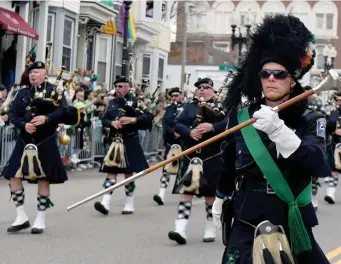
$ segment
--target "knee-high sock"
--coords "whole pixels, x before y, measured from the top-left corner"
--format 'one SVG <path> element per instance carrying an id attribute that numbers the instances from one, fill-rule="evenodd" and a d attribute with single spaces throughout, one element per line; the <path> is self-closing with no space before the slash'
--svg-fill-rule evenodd
<path id="1" fill-rule="evenodd" d="M 16 208 L 16 212 L 17 214 L 16 219 L 12 225 L 14 226 L 23 224 L 24 223 L 29 220 L 25 212 L 24 208 L 25 198 L 25 194 L 24 189 L 18 189 L 20 190 L 12 191 L 11 192 L 11 196 Z"/>
<path id="2" fill-rule="evenodd" d="M 132 182 L 126 185 L 125 186 L 125 190 L 126 196 L 133 196 L 134 192 L 136 188 L 135 182 Z"/>
<path id="3" fill-rule="evenodd" d="M 332 175 L 329 179 L 329 187 L 337 187 L 338 185 L 338 175 Z"/>
<path id="4" fill-rule="evenodd" d="M 178 210 L 177 219 L 189 219 L 191 213 L 192 203 L 191 201 L 180 201 L 178 206 Z"/>
<path id="5" fill-rule="evenodd" d="M 163 172 L 163 174 L 160 179 L 160 188 L 162 188 L 166 189 L 168 186 L 170 179 L 170 175 L 165 172 Z"/>
<path id="6" fill-rule="evenodd" d="M 318 180 L 316 179 L 317 180 L 313 180 L 312 183 L 312 194 L 313 196 L 317 195 L 318 189 L 321 185 L 320 184 Z"/>
<path id="7" fill-rule="evenodd" d="M 206 216 L 207 220 L 213 220 L 212 209 L 212 205 L 208 205 L 206 202 L 206 209 L 205 207 L 206 211 Z"/>
<path id="8" fill-rule="evenodd" d="M 101 202 L 104 207 L 108 210 L 110 209 L 110 202 L 113 192 L 114 191 L 110 191 L 110 192 L 103 195 L 102 202 Z M 114 179 L 106 178 L 103 184 L 103 187 L 106 189 L 110 187 L 115 185 L 116 184 L 116 180 Z"/>
<path id="9" fill-rule="evenodd" d="M 103 184 L 103 187 L 106 189 L 116 184 L 116 179 L 106 178 Z M 109 192 L 108 194 L 112 195 L 113 191 Z"/>
<path id="10" fill-rule="evenodd" d="M 52 207 L 53 205 L 53 204 L 48 196 L 38 194 L 37 199 L 37 210 L 38 210 L 36 218 L 34 223 L 33 228 L 44 229 L 45 227 L 46 209 Z"/>

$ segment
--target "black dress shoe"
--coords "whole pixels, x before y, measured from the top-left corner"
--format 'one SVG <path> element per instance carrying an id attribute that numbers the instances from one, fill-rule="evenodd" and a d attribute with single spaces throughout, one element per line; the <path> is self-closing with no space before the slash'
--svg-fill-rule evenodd
<path id="1" fill-rule="evenodd" d="M 22 230 L 26 229 L 30 227 L 30 225 L 29 221 L 26 221 L 26 222 L 20 225 L 12 226 L 10 226 L 7 230 L 8 233 L 16 233 Z"/>
<path id="2" fill-rule="evenodd" d="M 183 237 L 178 233 L 174 231 L 170 231 L 168 234 L 169 239 L 175 241 L 179 244 L 182 245 L 186 244 L 186 242 L 187 242 L 185 238 Z"/>
<path id="3" fill-rule="evenodd" d="M 104 206 L 104 205 L 99 202 L 96 202 L 94 205 L 95 209 L 101 213 L 105 215 L 108 215 L 109 211 L 110 210 L 107 210 Z"/>
<path id="4" fill-rule="evenodd" d="M 123 215 L 127 215 L 135 213 L 132 211 L 125 211 L 125 210 L 121 212 Z"/>
<path id="5" fill-rule="evenodd" d="M 153 199 L 158 205 L 164 205 L 164 203 L 159 195 L 155 195 L 154 194 Z"/>
<path id="6" fill-rule="evenodd" d="M 31 234 L 42 234 L 44 231 L 44 229 L 36 228 L 32 228 L 31 230 Z"/>

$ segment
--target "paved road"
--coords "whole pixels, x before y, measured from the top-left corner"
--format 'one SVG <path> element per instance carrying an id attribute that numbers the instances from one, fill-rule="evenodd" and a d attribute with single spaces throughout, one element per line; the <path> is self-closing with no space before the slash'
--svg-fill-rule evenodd
<path id="1" fill-rule="evenodd" d="M 223 247 L 220 238 L 215 243 L 205 244 L 201 242 L 204 229 L 205 213 L 205 208 L 202 200 L 195 199 L 187 235 L 189 243 L 185 246 L 179 246 L 168 240 L 167 234 L 173 227 L 177 209 L 178 197 L 170 195 L 170 187 L 167 198 L 166 205 L 162 207 L 157 206 L 152 199 L 153 194 L 158 190 L 159 182 L 159 173 L 154 173 L 141 179 L 137 182 L 135 214 L 126 216 L 120 214 L 124 203 L 124 188 L 117 190 L 112 201 L 112 207 L 111 214 L 105 217 L 98 214 L 93 208 L 93 202 L 88 203 L 69 212 L 66 211 L 66 207 L 102 189 L 103 176 L 94 171 L 69 174 L 70 179 L 65 185 L 53 186 L 52 191 L 52 199 L 56 206 L 48 211 L 47 228 L 43 235 L 33 236 L 28 231 L 22 234 L 8 235 L 5 230 L 12 222 L 14 218 L 14 211 L 13 204 L 9 202 L 9 195 L 8 186 L 6 180 L 0 180 L 0 198 L 2 202 L 0 208 L 0 264 L 63 264 L 119 264 L 123 263 L 136 264 L 179 264 L 220 263 Z M 332 260 L 332 264 L 341 264 L 341 229 L 339 225 L 341 217 L 341 189 L 338 198 L 339 203 L 332 207 L 324 204 L 321 191 L 319 214 L 320 226 L 315 229 L 316 236 L 322 248 Z M 36 188 L 32 185 L 26 185 L 26 210 L 33 223 L 36 210 Z"/>

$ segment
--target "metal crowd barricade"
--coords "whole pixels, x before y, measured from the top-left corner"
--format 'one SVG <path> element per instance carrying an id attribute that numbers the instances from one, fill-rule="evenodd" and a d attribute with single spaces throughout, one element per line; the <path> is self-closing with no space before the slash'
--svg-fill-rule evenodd
<path id="1" fill-rule="evenodd" d="M 0 172 L 2 171 L 9 159 L 13 151 L 15 146 L 16 134 L 15 127 L 12 125 L 8 125 L 10 126 L 6 126 L 0 127 Z"/>
<path id="2" fill-rule="evenodd" d="M 154 162 L 163 160 L 164 147 L 163 144 L 163 132 L 162 127 L 158 126 L 155 124 L 153 124 L 151 131 L 146 131 L 146 142 L 144 142 L 144 149 L 145 155 L 149 160 L 150 161 Z"/>

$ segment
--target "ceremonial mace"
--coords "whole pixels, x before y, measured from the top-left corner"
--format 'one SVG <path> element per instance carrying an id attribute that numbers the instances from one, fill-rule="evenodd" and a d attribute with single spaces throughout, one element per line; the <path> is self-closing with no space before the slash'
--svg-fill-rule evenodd
<path id="1" fill-rule="evenodd" d="M 112 191 L 125 185 L 141 177 L 154 171 L 159 168 L 163 167 L 167 164 L 179 159 L 182 157 L 191 153 L 212 143 L 222 139 L 229 135 L 234 133 L 247 126 L 252 124 L 256 122 L 257 118 L 252 118 L 240 124 L 213 137 L 178 154 L 151 167 L 132 176 L 112 186 L 82 200 L 66 208 L 68 211 L 83 204 Z M 327 76 L 316 87 L 297 96 L 273 108 L 272 107 L 273 111 L 278 112 L 294 104 L 299 102 L 312 95 L 319 92 L 331 90 L 341 91 L 341 83 L 339 79 L 339 76 L 335 70 L 329 70 Z"/>

